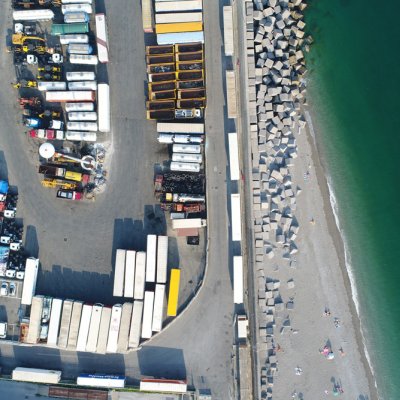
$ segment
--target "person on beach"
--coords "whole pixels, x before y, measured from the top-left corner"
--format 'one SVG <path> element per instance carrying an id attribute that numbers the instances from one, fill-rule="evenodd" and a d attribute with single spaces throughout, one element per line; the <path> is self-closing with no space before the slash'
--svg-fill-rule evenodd
<path id="1" fill-rule="evenodd" d="M 342 357 L 345 356 L 345 353 L 342 347 L 339 349 L 340 354 Z"/>
<path id="2" fill-rule="evenodd" d="M 324 316 L 330 316 L 331 314 L 331 313 L 329 309 L 329 308 L 326 307 L 324 312 Z"/>

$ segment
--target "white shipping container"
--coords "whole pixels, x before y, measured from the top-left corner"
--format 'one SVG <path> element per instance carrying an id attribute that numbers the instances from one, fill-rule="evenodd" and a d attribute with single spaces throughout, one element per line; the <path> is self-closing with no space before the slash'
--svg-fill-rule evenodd
<path id="1" fill-rule="evenodd" d="M 185 144 L 183 143 L 198 144 L 203 143 L 204 140 L 202 135 L 189 135 L 177 134 L 163 133 L 159 133 L 158 138 L 159 143 L 171 144 L 176 143 L 180 143 Z"/>
<path id="2" fill-rule="evenodd" d="M 96 121 L 97 119 L 97 113 L 95 112 L 69 112 L 68 115 L 68 119 L 71 121 Z"/>
<path id="3" fill-rule="evenodd" d="M 134 287 L 135 269 L 136 255 L 136 251 L 127 251 L 126 253 L 125 270 L 125 276 L 124 293 L 124 297 L 131 298 L 135 297 L 134 296 Z"/>
<path id="4" fill-rule="evenodd" d="M 152 326 L 153 312 L 154 296 L 154 292 L 146 291 L 144 297 L 144 308 L 143 313 L 142 330 L 141 337 L 145 339 L 147 339 L 151 338 L 152 334 Z"/>
<path id="5" fill-rule="evenodd" d="M 67 23 L 85 23 L 89 22 L 89 18 L 88 14 L 82 11 L 78 12 L 69 12 L 64 14 L 64 22 Z"/>
<path id="6" fill-rule="evenodd" d="M 73 102 L 94 101 L 95 99 L 95 92 L 91 91 L 57 91 L 51 92 L 46 92 L 46 101 L 51 102 Z"/>
<path id="7" fill-rule="evenodd" d="M 60 43 L 64 45 L 75 43 L 88 43 L 89 41 L 89 36 L 86 34 L 66 34 L 64 35 L 59 35 Z"/>
<path id="8" fill-rule="evenodd" d="M 157 125 L 157 132 L 160 133 L 181 133 L 186 134 L 184 133 L 197 134 L 204 134 L 204 124 L 202 123 L 170 123 L 158 122 Z"/>
<path id="9" fill-rule="evenodd" d="M 65 135 L 66 140 L 73 141 L 81 141 L 92 142 L 96 142 L 97 138 L 97 136 L 96 132 L 91 132 L 71 131 L 67 131 L 66 130 Z"/>
<path id="10" fill-rule="evenodd" d="M 135 300 L 133 306 L 132 316 L 130 329 L 129 340 L 129 348 L 138 348 L 140 341 L 142 321 L 143 307 L 143 301 L 139 300 Z"/>
<path id="11" fill-rule="evenodd" d="M 205 219 L 197 218 L 192 218 L 188 219 L 178 219 L 172 220 L 172 229 L 174 230 L 178 229 L 197 228 L 205 227 L 206 225 L 206 221 Z"/>
<path id="12" fill-rule="evenodd" d="M 124 303 L 122 307 L 121 321 L 120 326 L 118 338 L 117 350 L 119 353 L 126 352 L 128 348 L 129 334 L 133 305 L 132 303 Z"/>
<path id="13" fill-rule="evenodd" d="M 96 79 L 95 74 L 94 72 L 90 71 L 78 71 L 74 72 L 68 72 L 66 73 L 66 77 L 67 81 L 93 81 Z"/>
<path id="14" fill-rule="evenodd" d="M 155 282 L 156 274 L 156 263 L 157 241 L 157 236 L 155 235 L 147 235 L 146 261 L 146 282 Z"/>
<path id="15" fill-rule="evenodd" d="M 80 374 L 77 379 L 77 385 L 109 388 L 125 388 L 125 377 L 123 376 L 106 375 L 96 374 Z"/>
<path id="16" fill-rule="evenodd" d="M 61 3 L 64 4 L 70 4 L 79 3 L 83 4 L 84 3 L 88 4 L 92 4 L 92 1 L 94 0 L 61 0 Z"/>
<path id="17" fill-rule="evenodd" d="M 200 172 L 201 167 L 200 164 L 196 163 L 192 163 L 176 162 L 172 161 L 174 162 L 171 162 L 170 167 L 171 171 L 193 172 Z"/>
<path id="18" fill-rule="evenodd" d="M 88 14 L 92 13 L 92 5 L 84 2 L 80 2 L 82 3 L 66 4 L 65 3 L 61 6 L 61 10 L 63 14 L 69 13 L 72 12 L 84 12 Z"/>
<path id="19" fill-rule="evenodd" d="M 228 135 L 229 147 L 229 156 L 230 176 L 231 180 L 239 180 L 240 178 L 239 160 L 238 145 L 238 140 L 237 133 L 229 133 Z"/>
<path id="20" fill-rule="evenodd" d="M 85 55 L 89 55 L 93 53 L 93 49 L 91 45 L 87 44 L 83 44 L 73 43 L 68 45 L 67 50 L 69 54 L 76 54 Z"/>
<path id="21" fill-rule="evenodd" d="M 93 65 L 97 65 L 98 63 L 98 59 L 96 55 L 88 55 L 74 54 L 70 54 L 69 59 L 70 63 L 72 64 Z"/>
<path id="22" fill-rule="evenodd" d="M 66 82 L 56 81 L 38 81 L 37 86 L 38 90 L 41 91 L 61 91 L 66 90 L 67 85 Z"/>
<path id="23" fill-rule="evenodd" d="M 47 342 L 48 346 L 56 346 L 57 344 L 59 330 L 60 326 L 61 318 L 62 307 L 63 301 L 57 298 L 53 298 L 52 303 L 50 319 L 48 331 Z"/>
<path id="24" fill-rule="evenodd" d="M 119 331 L 121 319 L 122 311 L 122 304 L 117 304 L 112 307 L 110 326 L 109 329 L 107 345 L 107 350 L 106 348 L 107 353 L 117 353 L 118 339 Z"/>
<path id="25" fill-rule="evenodd" d="M 145 281 L 146 269 L 146 253 L 144 252 L 137 252 L 136 255 L 135 276 L 134 289 L 134 297 L 135 301 L 136 299 L 143 300 L 144 296 Z"/>
<path id="26" fill-rule="evenodd" d="M 184 144 L 173 144 L 172 149 L 173 153 L 183 153 L 200 154 L 201 152 L 201 147 L 200 145 Z"/>
<path id="27" fill-rule="evenodd" d="M 87 342 L 90 324 L 91 317 L 93 306 L 92 306 L 85 304 L 82 309 L 81 323 L 80 324 L 78 338 L 77 342 L 76 351 L 85 351 L 86 349 Z"/>
<path id="28" fill-rule="evenodd" d="M 106 63 L 109 61 L 108 46 L 108 40 L 107 29 L 106 18 L 104 14 L 96 14 L 95 18 L 96 28 L 96 39 L 98 54 L 98 58 L 101 63 Z"/>
<path id="29" fill-rule="evenodd" d="M 103 83 L 98 85 L 98 92 L 97 90 L 98 99 L 97 104 L 98 108 L 99 122 L 98 120 L 99 126 L 99 131 L 105 133 L 110 132 L 111 128 L 110 104 L 110 92 L 108 84 Z"/>
<path id="30" fill-rule="evenodd" d="M 241 213 L 240 194 L 231 194 L 231 224 L 232 240 L 235 241 L 241 241 Z"/>
<path id="31" fill-rule="evenodd" d="M 234 281 L 233 289 L 234 299 L 234 303 L 237 304 L 242 304 L 243 302 L 243 286 L 244 288 L 243 279 L 243 261 L 242 256 L 234 256 L 233 259 Z"/>
<path id="32" fill-rule="evenodd" d="M 29 382 L 37 383 L 41 383 L 56 384 L 60 382 L 61 378 L 61 371 L 40 369 L 29 368 L 17 367 L 12 372 L 12 378 L 13 380 Z"/>
<path id="33" fill-rule="evenodd" d="M 102 312 L 99 330 L 99 334 L 98 339 L 96 352 L 101 354 L 105 354 L 106 353 L 108 337 L 109 330 L 111 318 L 111 315 L 112 309 L 108 307 L 103 307 Z"/>
<path id="34" fill-rule="evenodd" d="M 166 283 L 167 279 L 167 270 L 168 248 L 168 236 L 158 236 L 157 243 L 157 272 L 156 277 L 157 275 L 156 282 L 159 283 Z"/>
<path id="35" fill-rule="evenodd" d="M 82 131 L 97 132 L 98 129 L 97 124 L 98 123 L 92 122 L 67 122 L 67 130 L 72 131 Z"/>
<path id="36" fill-rule="evenodd" d="M 114 279 L 113 296 L 116 297 L 121 297 L 123 296 L 124 284 L 125 266 L 126 250 L 121 249 L 117 249 L 116 253 L 115 266 L 114 275 Z"/>
<path id="37" fill-rule="evenodd" d="M 65 111 L 68 112 L 89 112 L 94 110 L 94 103 L 86 102 L 81 102 L 79 103 L 66 103 L 65 106 Z"/>
<path id="38" fill-rule="evenodd" d="M 73 300 L 64 300 L 63 305 L 59 335 L 57 345 L 61 348 L 66 348 L 68 339 L 70 326 L 71 316 L 72 312 Z"/>
<path id="39" fill-rule="evenodd" d="M 202 10 L 202 0 L 188 0 L 186 1 L 178 1 L 156 2 L 155 5 L 155 9 L 156 13 L 161 12 L 174 12 L 189 11 Z"/>
<path id="40" fill-rule="evenodd" d="M 26 305 L 30 305 L 32 301 L 32 298 L 35 293 L 36 287 L 37 277 L 39 265 L 39 259 L 31 257 L 26 260 L 25 267 L 25 273 L 24 277 L 22 294 L 21 299 L 21 304 Z"/>
<path id="41" fill-rule="evenodd" d="M 152 330 L 154 332 L 159 332 L 162 330 L 162 326 L 164 317 L 164 311 L 165 289 L 165 285 L 163 284 L 156 284 L 155 290 L 154 303 L 153 311 Z"/>
<path id="42" fill-rule="evenodd" d="M 101 320 L 102 311 L 103 307 L 101 304 L 95 304 L 93 307 L 91 317 L 89 329 L 87 342 L 86 347 L 86 351 L 91 352 L 95 352 L 97 348 L 97 345 Z"/>
<path id="43" fill-rule="evenodd" d="M 189 43 L 196 42 L 204 43 L 204 35 L 202 30 L 197 32 L 187 32 L 173 33 L 169 33 L 157 34 L 157 41 L 158 45 L 177 44 Z"/>
<path id="44" fill-rule="evenodd" d="M 187 13 L 157 13 L 155 16 L 155 20 L 156 24 L 174 23 L 187 22 L 202 22 L 202 12 L 189 12 Z"/>
<path id="45" fill-rule="evenodd" d="M 97 89 L 97 85 L 96 81 L 71 81 L 73 82 L 68 82 L 68 89 L 73 91 L 76 90 L 76 91 L 81 90 L 91 90 L 96 91 Z"/>
<path id="46" fill-rule="evenodd" d="M 52 20 L 54 17 L 54 13 L 52 10 L 46 9 L 37 9 L 35 10 L 14 10 L 13 13 L 13 20 L 16 21 L 45 21 Z"/>
<path id="47" fill-rule="evenodd" d="M 200 154 L 195 154 L 177 153 L 173 153 L 172 156 L 172 161 L 177 162 L 187 162 L 202 163 L 202 155 Z"/>
<path id="48" fill-rule="evenodd" d="M 79 331 L 82 313 L 83 306 L 83 302 L 81 301 L 74 301 L 72 308 L 72 312 L 71 317 L 68 338 L 67 348 L 70 349 L 76 349 Z"/>

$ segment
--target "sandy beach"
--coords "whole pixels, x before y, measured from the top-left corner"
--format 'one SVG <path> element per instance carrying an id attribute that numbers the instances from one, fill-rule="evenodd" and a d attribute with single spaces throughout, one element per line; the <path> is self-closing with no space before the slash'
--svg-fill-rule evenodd
<path id="1" fill-rule="evenodd" d="M 277 357 L 278 371 L 274 379 L 273 398 L 282 399 L 322 399 L 337 396 L 347 399 L 367 400 L 378 399 L 373 378 L 364 352 L 359 321 L 352 298 L 349 278 L 345 266 L 343 243 L 335 221 L 329 198 L 328 186 L 314 139 L 306 127 L 297 138 L 299 155 L 291 171 L 294 184 L 299 186 L 302 191 L 297 198 L 297 209 L 295 214 L 300 226 L 300 231 L 297 240 L 299 251 L 296 255 L 297 264 L 291 267 L 278 256 L 271 260 L 268 278 L 279 279 L 281 283 L 280 291 L 284 302 L 293 301 L 294 309 L 284 311 L 277 320 L 275 340 L 278 345 Z M 286 319 L 290 320 L 291 330 L 283 334 L 279 333 L 283 323 Z M 294 280 L 294 288 L 288 288 L 287 281 Z M 328 357 L 330 350 L 334 358 Z"/>

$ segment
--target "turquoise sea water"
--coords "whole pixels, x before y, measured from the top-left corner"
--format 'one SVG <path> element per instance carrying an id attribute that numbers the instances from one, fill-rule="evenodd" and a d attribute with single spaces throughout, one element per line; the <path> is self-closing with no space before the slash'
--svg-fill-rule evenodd
<path id="1" fill-rule="evenodd" d="M 391 0 L 376 2 L 361 0 L 312 0 L 306 13 L 307 31 L 313 35 L 315 42 L 308 57 L 308 93 L 314 110 L 312 115 L 328 173 L 338 205 L 338 215 L 345 239 L 351 268 L 358 294 L 357 301 L 368 350 L 381 398 L 387 400 L 400 399 L 400 73 L 400 33 L 397 14 L 398 2 Z"/>

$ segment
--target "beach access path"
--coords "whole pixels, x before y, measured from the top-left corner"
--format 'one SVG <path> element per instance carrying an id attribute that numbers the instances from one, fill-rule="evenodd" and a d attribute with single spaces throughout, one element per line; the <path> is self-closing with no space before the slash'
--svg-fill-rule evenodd
<path id="1" fill-rule="evenodd" d="M 351 296 L 350 283 L 345 268 L 343 244 L 335 222 L 330 202 L 326 180 L 315 145 L 314 140 L 310 133 L 304 130 L 297 138 L 299 155 L 291 171 L 293 181 L 301 187 L 302 191 L 297 198 L 296 216 L 299 222 L 300 230 L 297 240 L 299 251 L 296 255 L 297 263 L 295 268 L 291 268 L 277 257 L 271 260 L 268 277 L 281 280 L 281 293 L 284 303 L 293 299 L 294 309 L 285 311 L 284 320 L 288 315 L 291 323 L 292 331 L 281 335 L 277 329 L 275 339 L 282 349 L 277 352 L 278 372 L 274 380 L 273 396 L 279 399 L 292 398 L 320 399 L 333 397 L 335 386 L 343 389 L 342 397 L 348 399 L 371 400 L 376 398 L 374 384 L 364 352 L 359 327 L 359 321 Z M 319 352 L 326 346 L 330 347 L 334 355 L 334 359 L 330 360 Z M 294 288 L 289 289 L 286 282 L 292 278 L 294 282 Z M 297 366 L 302 370 L 301 375 L 295 375 Z M 335 318 L 339 319 L 335 325 Z"/>

